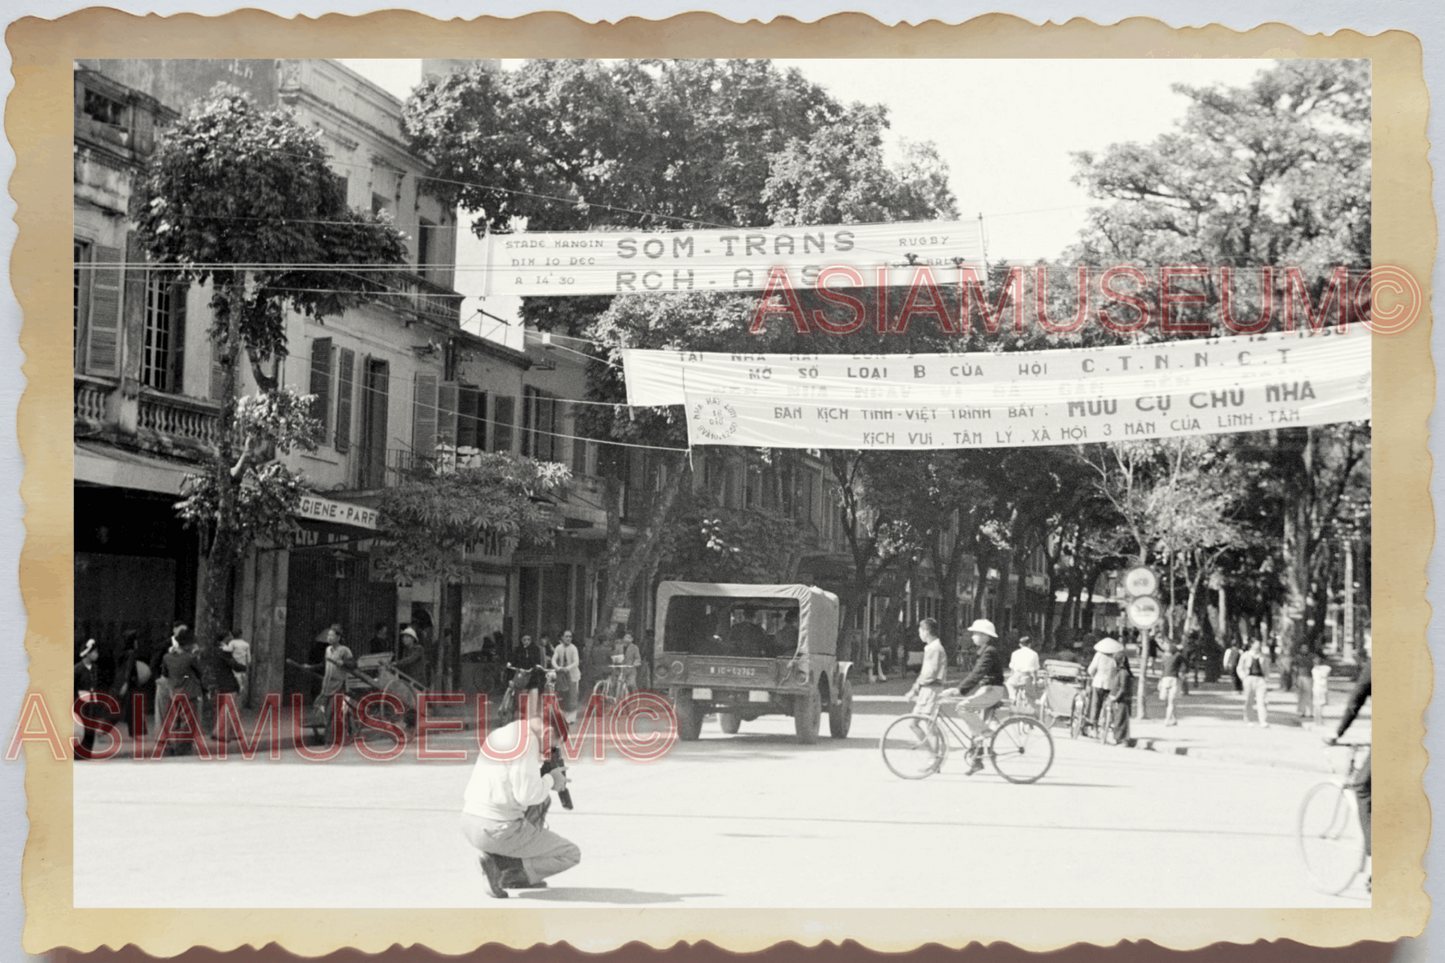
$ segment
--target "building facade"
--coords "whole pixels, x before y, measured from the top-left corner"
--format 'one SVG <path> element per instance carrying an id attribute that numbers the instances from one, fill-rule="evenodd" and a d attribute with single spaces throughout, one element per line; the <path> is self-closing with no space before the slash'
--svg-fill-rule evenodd
<path id="1" fill-rule="evenodd" d="M 167 636 L 171 620 L 193 621 L 200 544 L 174 517 L 183 478 L 204 459 L 215 437 L 220 379 L 209 339 L 209 290 L 160 282 L 147 268 L 129 218 L 157 133 L 220 82 L 240 89 L 260 108 L 285 107 L 303 125 L 318 130 L 353 208 L 385 213 L 408 238 L 407 263 L 385 273 L 385 292 L 372 302 L 320 322 L 291 315 L 282 383 L 316 397 L 314 411 L 326 431 L 318 451 L 289 456 L 317 496 L 303 500 L 294 546 L 257 546 L 240 568 L 222 613 L 252 644 L 256 690 L 307 690 L 312 682 L 286 668 L 286 660 L 312 661 L 318 634 L 338 622 L 352 645 L 363 652 L 411 621 L 430 627 L 433 650 L 448 613 L 436 611 L 437 586 L 401 585 L 380 576 L 372 560 L 376 496 L 443 443 L 456 443 L 461 298 L 453 289 L 456 219 L 425 187 L 426 164 L 404 146 L 399 100 L 334 61 L 77 61 L 75 73 L 75 405 L 76 633 L 113 646 L 127 628 L 154 642 Z M 240 392 L 255 390 L 246 372 Z"/>

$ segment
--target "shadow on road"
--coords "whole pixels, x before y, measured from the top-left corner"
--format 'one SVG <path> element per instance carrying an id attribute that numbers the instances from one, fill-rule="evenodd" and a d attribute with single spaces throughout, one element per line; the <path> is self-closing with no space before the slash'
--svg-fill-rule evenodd
<path id="1" fill-rule="evenodd" d="M 722 894 L 710 893 L 691 893 L 679 894 L 637 891 L 633 889 L 573 887 L 516 892 L 511 895 L 515 898 L 553 902 L 576 902 L 609 903 L 624 905 L 632 905 L 681 902 L 693 898 L 717 897 Z"/>

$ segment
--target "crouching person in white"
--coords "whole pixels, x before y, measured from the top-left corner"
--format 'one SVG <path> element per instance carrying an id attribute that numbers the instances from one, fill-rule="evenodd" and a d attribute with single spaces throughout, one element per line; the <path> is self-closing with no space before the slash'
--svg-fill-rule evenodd
<path id="1" fill-rule="evenodd" d="M 465 791 L 461 830 L 471 844 L 480 851 L 480 863 L 493 897 L 508 898 L 507 889 L 532 889 L 545 887 L 544 879 L 569 869 L 581 862 L 580 847 L 545 827 L 551 792 L 563 790 L 567 783 L 565 772 L 559 768 L 542 777 L 541 737 L 543 724 L 536 712 L 526 712 L 523 717 L 489 733 Z M 535 690 L 527 701 L 529 706 L 539 705 Z M 519 753 L 518 746 L 523 738 L 527 743 Z"/>

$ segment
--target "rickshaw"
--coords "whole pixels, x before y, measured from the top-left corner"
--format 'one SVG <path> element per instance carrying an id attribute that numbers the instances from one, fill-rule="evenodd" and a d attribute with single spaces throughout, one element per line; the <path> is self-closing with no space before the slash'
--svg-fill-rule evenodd
<path id="1" fill-rule="evenodd" d="M 1077 663 L 1060 660 L 1045 660 L 1043 664 L 1043 690 L 1038 700 L 1038 718 L 1047 727 L 1052 727 L 1059 719 L 1069 723 L 1072 735 L 1077 736 L 1073 723 L 1076 698 L 1082 694 L 1086 699 L 1084 667 Z"/>

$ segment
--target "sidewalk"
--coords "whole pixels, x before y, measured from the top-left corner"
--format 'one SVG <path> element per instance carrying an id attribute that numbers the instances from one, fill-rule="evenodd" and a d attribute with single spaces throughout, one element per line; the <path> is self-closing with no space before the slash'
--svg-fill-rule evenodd
<path id="1" fill-rule="evenodd" d="M 1354 683 L 1346 678 L 1332 678 L 1322 727 L 1298 719 L 1296 693 L 1278 691 L 1278 677 L 1270 678 L 1268 729 L 1243 722 L 1243 698 L 1227 679 L 1192 687 L 1188 696 L 1180 696 L 1176 703 L 1177 726 L 1164 726 L 1164 705 L 1157 695 L 1157 677 L 1151 676 L 1146 701 L 1146 719 L 1131 718 L 1129 748 L 1220 762 L 1324 772 L 1330 769 L 1330 750 L 1322 744 L 1325 737 L 1334 734 Z M 876 710 L 906 712 L 910 705 L 906 695 L 916 673 L 890 677 L 887 682 L 867 682 L 866 671 L 861 679 L 851 673 L 856 701 L 862 711 Z M 1346 735 L 1350 741 L 1367 741 L 1370 737 L 1370 703 L 1366 704 Z M 1055 739 L 1069 740 L 1067 728 L 1061 720 L 1053 729 Z"/>

